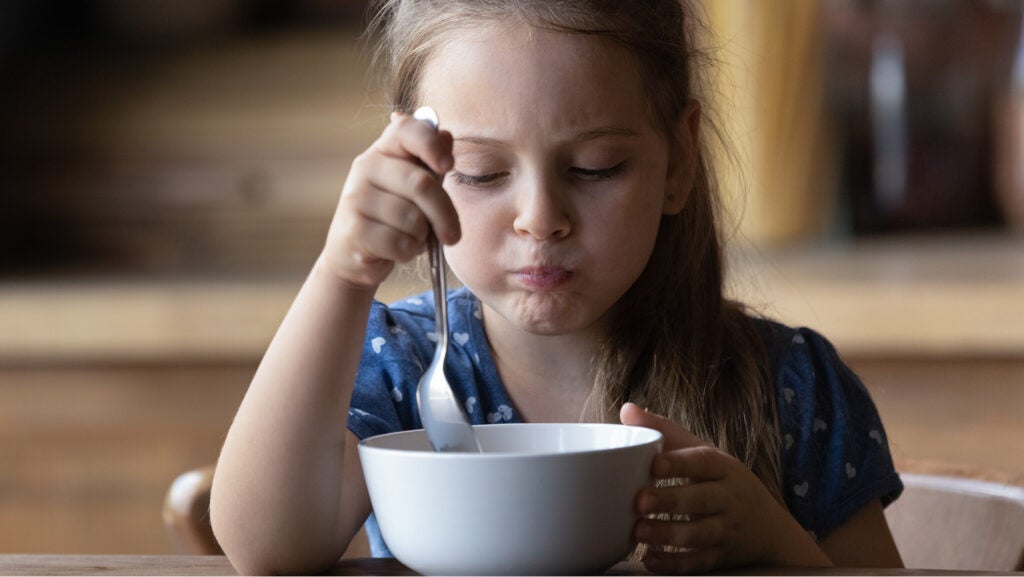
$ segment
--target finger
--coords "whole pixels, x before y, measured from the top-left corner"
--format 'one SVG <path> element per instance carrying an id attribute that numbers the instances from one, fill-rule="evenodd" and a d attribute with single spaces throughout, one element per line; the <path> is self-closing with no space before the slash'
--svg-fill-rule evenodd
<path id="1" fill-rule="evenodd" d="M 438 130 L 424 122 L 417 120 L 406 114 L 396 112 L 391 115 L 391 123 L 373 146 L 386 155 L 404 159 L 414 158 L 421 162 L 436 174 L 445 174 L 455 165 L 452 153 L 452 136 L 448 131 Z"/>
<path id="2" fill-rule="evenodd" d="M 652 548 L 667 547 L 697 549 L 716 547 L 722 543 L 724 532 L 721 521 L 721 517 L 716 516 L 688 522 L 643 519 L 637 522 L 635 529 L 635 537 L 638 542 L 646 544 Z"/>
<path id="3" fill-rule="evenodd" d="M 643 489 L 638 495 L 637 502 L 637 512 L 642 515 L 649 515 L 665 513 L 675 515 L 687 515 L 694 518 L 718 514 L 724 511 L 727 507 L 727 498 L 721 484 L 712 482 L 700 482 L 696 483 L 667 487 L 652 487 Z"/>
<path id="4" fill-rule="evenodd" d="M 461 235 L 461 230 L 457 213 L 450 199 L 435 176 L 428 169 L 408 161 L 378 154 L 363 154 L 353 162 L 353 172 L 363 176 L 363 180 L 373 187 L 408 200 L 422 213 L 441 241 L 447 244 L 452 244 L 458 241 Z M 351 194 L 359 191 L 354 189 L 346 192 Z"/>
<path id="5" fill-rule="evenodd" d="M 384 224 L 421 241 L 425 241 L 430 225 L 425 214 L 416 203 L 408 198 L 389 192 L 370 181 L 368 189 L 352 191 L 347 195 L 345 201 L 351 204 L 355 213 L 365 218 Z"/>
<path id="6" fill-rule="evenodd" d="M 643 561 L 646 568 L 651 572 L 663 574 L 701 574 L 709 572 L 718 566 L 722 558 L 722 550 L 718 548 L 707 548 L 680 552 L 676 551 L 666 551 L 648 550 Z"/>
<path id="7" fill-rule="evenodd" d="M 700 446 L 666 451 L 656 456 L 652 463 L 652 475 L 656 478 L 685 478 L 695 482 L 720 480 L 727 475 L 734 460 L 728 455 L 711 446 Z"/>
<path id="8" fill-rule="evenodd" d="M 631 402 L 626 402 L 620 410 L 620 419 L 622 423 L 628 425 L 641 426 L 657 430 L 663 434 L 664 438 L 663 450 L 667 451 L 681 448 L 705 445 L 704 441 L 679 424 L 667 418 L 648 412 Z"/>
<path id="9" fill-rule="evenodd" d="M 423 240 L 404 233 L 390 225 L 367 218 L 349 218 L 342 234 L 347 238 L 346 244 L 351 247 L 350 257 L 356 264 L 369 265 L 376 265 L 379 261 L 392 262 L 407 262 L 424 250 Z"/>

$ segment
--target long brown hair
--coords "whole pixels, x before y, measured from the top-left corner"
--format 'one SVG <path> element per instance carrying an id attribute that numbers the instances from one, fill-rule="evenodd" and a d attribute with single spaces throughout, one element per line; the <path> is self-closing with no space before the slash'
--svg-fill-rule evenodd
<path id="1" fill-rule="evenodd" d="M 654 250 L 642 275 L 615 306 L 610 334 L 599 353 L 594 391 L 586 409 L 587 420 L 615 420 L 619 406 L 628 400 L 676 421 L 742 461 L 780 498 L 779 437 L 769 359 L 761 336 L 742 305 L 725 298 L 719 190 L 706 138 L 719 135 L 706 120 L 702 120 L 701 139 L 689 162 L 696 162 L 696 180 L 685 204 L 680 214 L 663 216 Z M 708 32 L 690 6 L 674 0 L 380 0 L 369 30 L 378 47 L 373 63 L 395 110 L 411 111 L 417 104 L 420 71 L 437 46 L 451 38 L 451 33 L 489 22 L 525 21 L 536 27 L 568 33 L 591 35 L 611 40 L 630 52 L 643 78 L 652 123 L 668 136 L 675 152 L 683 154 L 677 130 L 687 106 L 708 86 L 710 54 L 697 46 L 697 36 Z"/>

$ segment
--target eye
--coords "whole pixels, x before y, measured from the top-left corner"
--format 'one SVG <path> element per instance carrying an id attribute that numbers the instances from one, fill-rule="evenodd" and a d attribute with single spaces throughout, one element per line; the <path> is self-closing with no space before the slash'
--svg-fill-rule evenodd
<path id="1" fill-rule="evenodd" d="M 579 167 L 572 167 L 569 169 L 570 173 L 581 180 L 594 181 L 598 181 L 610 179 L 622 173 L 626 167 L 626 162 L 622 162 L 611 167 L 600 169 L 590 169 Z"/>
<path id="2" fill-rule="evenodd" d="M 457 184 L 470 187 L 483 189 L 495 187 L 503 181 L 507 173 L 495 173 L 480 175 L 470 175 L 456 171 L 451 173 L 451 177 Z"/>

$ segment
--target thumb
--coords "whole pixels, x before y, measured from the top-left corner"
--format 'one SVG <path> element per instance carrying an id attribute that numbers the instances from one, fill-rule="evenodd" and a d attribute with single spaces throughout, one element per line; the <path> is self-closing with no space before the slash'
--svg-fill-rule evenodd
<path id="1" fill-rule="evenodd" d="M 620 410 L 620 421 L 626 425 L 646 427 L 661 432 L 664 438 L 663 451 L 667 451 L 689 447 L 708 445 L 707 443 L 679 424 L 669 419 L 649 412 L 630 402 L 626 402 Z"/>

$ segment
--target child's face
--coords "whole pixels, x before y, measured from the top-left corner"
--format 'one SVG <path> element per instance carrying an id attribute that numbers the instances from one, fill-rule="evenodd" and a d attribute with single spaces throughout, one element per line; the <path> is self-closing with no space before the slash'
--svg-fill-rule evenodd
<path id="1" fill-rule="evenodd" d="M 540 334 L 561 334 L 602 329 L 606 313 L 640 275 L 652 251 L 662 214 L 679 211 L 683 200 L 668 194 L 669 148 L 667 137 L 652 126 L 639 74 L 623 49 L 591 37 L 543 31 L 521 24 L 461 32 L 435 54 L 424 70 L 420 89 L 421 103 L 437 109 L 442 127 L 453 133 L 455 166 L 443 182 L 458 212 L 463 233 L 461 241 L 445 250 L 454 273 L 482 300 L 488 330 L 517 329 Z"/>

